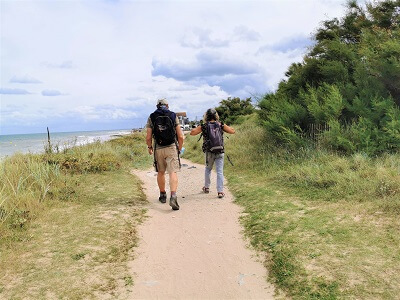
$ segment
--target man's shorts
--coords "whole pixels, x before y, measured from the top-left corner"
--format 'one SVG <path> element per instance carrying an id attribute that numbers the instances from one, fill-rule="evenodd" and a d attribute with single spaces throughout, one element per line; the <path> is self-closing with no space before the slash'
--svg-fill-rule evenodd
<path id="1" fill-rule="evenodd" d="M 177 148 L 175 144 L 174 143 L 173 145 L 166 147 L 158 149 L 156 148 L 155 154 L 155 158 L 157 163 L 157 167 L 159 172 L 164 172 L 171 173 L 180 171 Z"/>

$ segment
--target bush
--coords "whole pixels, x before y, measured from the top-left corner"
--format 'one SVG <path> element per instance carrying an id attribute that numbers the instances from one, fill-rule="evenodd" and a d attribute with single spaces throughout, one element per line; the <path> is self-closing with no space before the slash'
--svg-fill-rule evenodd
<path id="1" fill-rule="evenodd" d="M 311 128 L 323 124 L 330 132 L 317 132 L 322 137 L 320 146 L 350 154 L 358 152 L 364 152 L 370 155 L 377 155 L 387 151 L 394 152 L 400 150 L 400 90 L 398 86 L 400 75 L 400 44 L 399 1 L 386 0 L 369 4 L 364 9 L 354 1 L 347 2 L 347 12 L 343 18 L 325 21 L 315 34 L 316 43 L 305 56 L 303 62 L 292 64 L 286 73 L 287 79 L 282 81 L 275 93 L 265 95 L 259 102 L 259 115 L 262 123 L 277 143 L 291 148 L 302 146 L 309 143 L 305 138 L 315 136 Z"/>

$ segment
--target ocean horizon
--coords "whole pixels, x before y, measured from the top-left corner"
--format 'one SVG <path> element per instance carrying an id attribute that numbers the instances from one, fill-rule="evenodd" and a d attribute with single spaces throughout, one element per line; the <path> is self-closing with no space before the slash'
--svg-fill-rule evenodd
<path id="1" fill-rule="evenodd" d="M 99 141 L 103 142 L 122 135 L 126 135 L 131 133 L 133 129 L 118 129 L 116 130 L 106 130 L 86 131 L 64 132 L 50 132 L 50 139 L 52 146 L 57 146 L 61 149 L 76 146 L 82 145 Z M 17 153 L 27 154 L 28 153 L 43 153 L 48 142 L 48 138 L 47 133 L 33 133 L 29 134 L 22 134 L 0 135 L 0 157 L 10 156 Z"/>

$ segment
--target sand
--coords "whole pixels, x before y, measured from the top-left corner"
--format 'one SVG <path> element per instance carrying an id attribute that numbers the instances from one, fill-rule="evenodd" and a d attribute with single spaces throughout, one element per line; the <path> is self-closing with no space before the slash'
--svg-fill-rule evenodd
<path id="1" fill-rule="evenodd" d="M 131 299 L 273 299 L 274 289 L 266 280 L 267 272 L 252 250 L 247 247 L 242 234 L 242 229 L 238 220 L 241 213 L 240 207 L 233 203 L 233 196 L 225 186 L 226 197 L 222 199 L 217 199 L 216 184 L 216 173 L 212 172 L 212 184 L 209 195 L 202 193 L 201 189 L 204 183 L 204 165 L 195 164 L 182 159 L 183 168 L 179 173 L 178 202 L 181 210 L 173 211 L 168 203 L 162 205 L 158 200 L 159 194 L 156 179 L 156 174 L 153 170 L 143 171 L 133 171 L 143 182 L 144 191 L 150 203 L 148 207 L 148 218 L 139 228 L 140 240 L 135 259 L 129 266 L 135 280 Z"/>

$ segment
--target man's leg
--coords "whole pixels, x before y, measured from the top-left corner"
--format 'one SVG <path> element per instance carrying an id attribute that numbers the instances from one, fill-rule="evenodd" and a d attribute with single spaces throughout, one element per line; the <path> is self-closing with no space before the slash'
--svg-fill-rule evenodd
<path id="1" fill-rule="evenodd" d="M 178 177 L 176 172 L 172 172 L 170 173 L 169 174 L 169 179 L 170 189 L 171 193 L 176 193 L 178 185 Z"/>
<path id="2" fill-rule="evenodd" d="M 179 210 L 179 205 L 177 201 L 177 197 L 176 193 L 178 184 L 178 177 L 176 172 L 170 172 L 169 175 L 170 188 L 171 192 L 170 205 L 171 206 L 173 210 Z"/>
<path id="3" fill-rule="evenodd" d="M 162 203 L 166 203 L 167 197 L 166 191 L 165 188 L 165 172 L 158 172 L 157 177 L 157 181 L 159 188 L 160 192 L 159 201 Z"/>
<path id="4" fill-rule="evenodd" d="M 171 194 L 170 203 L 169 203 L 173 210 L 179 210 L 179 205 L 177 199 L 177 195 L 176 195 L 178 184 L 178 177 L 177 172 L 180 168 L 178 159 L 177 150 L 173 147 L 168 150 L 170 151 L 168 156 L 166 160 L 167 164 L 167 168 L 169 175 L 169 181 Z"/>
<path id="5" fill-rule="evenodd" d="M 157 175 L 157 181 L 159 188 L 160 192 L 165 192 L 165 171 L 159 171 Z"/>

